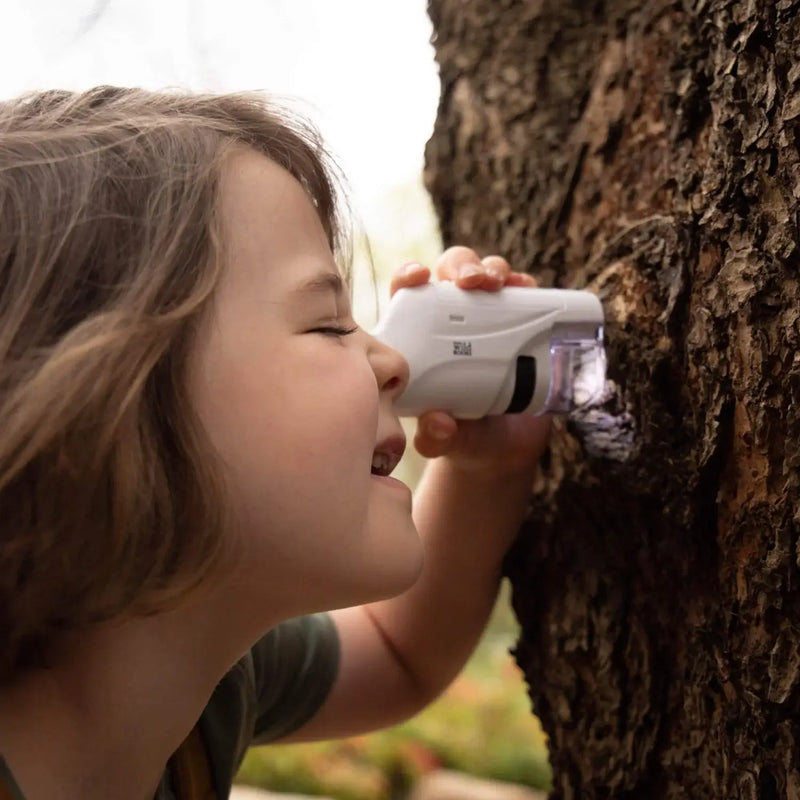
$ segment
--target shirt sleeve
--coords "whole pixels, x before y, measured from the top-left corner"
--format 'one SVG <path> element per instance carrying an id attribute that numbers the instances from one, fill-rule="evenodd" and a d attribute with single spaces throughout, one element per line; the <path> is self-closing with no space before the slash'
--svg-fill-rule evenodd
<path id="1" fill-rule="evenodd" d="M 277 740 L 298 729 L 314 715 L 328 696 L 338 673 L 339 659 L 339 643 L 337 631 L 329 614 L 319 614 L 289 621 L 275 628 L 252 649 L 257 692 L 257 713 L 255 723 L 253 744 L 263 744 Z"/>
<path id="2" fill-rule="evenodd" d="M 287 621 L 273 628 L 225 675 L 213 694 L 199 722 L 202 734 L 210 759 L 215 786 L 220 796 L 226 796 L 248 746 L 272 742 L 296 730 L 312 717 L 328 696 L 338 673 L 339 661 L 339 640 L 335 624 L 329 614 L 321 613 Z"/>

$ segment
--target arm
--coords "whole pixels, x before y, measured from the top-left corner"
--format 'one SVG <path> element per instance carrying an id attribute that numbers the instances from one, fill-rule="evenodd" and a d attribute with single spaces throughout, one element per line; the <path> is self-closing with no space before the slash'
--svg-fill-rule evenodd
<path id="1" fill-rule="evenodd" d="M 458 422 L 446 415 L 432 411 L 421 418 L 415 445 L 422 454 L 431 458 L 415 498 L 413 517 L 425 547 L 425 565 L 417 584 L 400 596 L 374 604 L 333 612 L 342 645 L 339 674 L 328 698 L 314 718 L 284 741 L 296 741 L 347 735 L 390 725 L 416 714 L 442 692 L 465 663 L 481 635 L 496 598 L 502 560 L 521 523 L 533 481 L 536 464 L 548 441 L 549 421 L 520 416 Z M 453 248 L 443 256 L 438 276 L 456 279 L 457 261 L 467 248 Z M 498 279 L 483 276 L 491 285 L 480 284 L 480 277 L 470 276 L 464 288 L 496 289 L 510 282 L 507 265 L 500 258 L 507 274 Z M 427 281 L 430 273 L 426 270 L 402 285 Z M 528 277 L 511 273 L 518 286 Z M 433 434 L 434 425 L 442 431 L 438 437 Z"/>
<path id="2" fill-rule="evenodd" d="M 533 470 L 525 470 L 511 476 L 488 476 L 463 471 L 445 457 L 429 463 L 419 492 L 413 517 L 425 544 L 426 565 L 420 578 L 412 588 L 400 597 L 370 606 L 367 610 L 373 624 L 391 643 L 413 689 L 411 707 L 405 713 L 414 713 L 441 693 L 458 673 L 480 638 L 495 602 L 501 575 L 501 562 L 522 521 L 533 480 Z"/>

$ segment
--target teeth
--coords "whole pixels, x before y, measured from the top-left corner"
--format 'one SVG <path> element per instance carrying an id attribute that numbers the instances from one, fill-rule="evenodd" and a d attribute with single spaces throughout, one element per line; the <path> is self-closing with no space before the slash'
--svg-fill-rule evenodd
<path id="1" fill-rule="evenodd" d="M 381 453 L 374 453 L 372 460 L 372 469 L 373 471 L 383 475 L 388 475 L 391 464 L 390 458 L 387 454 Z"/>

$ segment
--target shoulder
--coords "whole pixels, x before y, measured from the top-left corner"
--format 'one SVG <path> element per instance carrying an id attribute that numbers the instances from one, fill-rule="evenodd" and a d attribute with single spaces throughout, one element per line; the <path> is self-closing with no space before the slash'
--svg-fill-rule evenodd
<path id="1" fill-rule="evenodd" d="M 335 624 L 329 614 L 322 613 L 289 620 L 275 627 L 257 642 L 223 677 L 209 701 L 199 722 L 217 784 L 229 786 L 249 746 L 275 740 L 295 730 L 308 720 L 325 700 L 338 672 L 339 656 L 339 639 Z"/>

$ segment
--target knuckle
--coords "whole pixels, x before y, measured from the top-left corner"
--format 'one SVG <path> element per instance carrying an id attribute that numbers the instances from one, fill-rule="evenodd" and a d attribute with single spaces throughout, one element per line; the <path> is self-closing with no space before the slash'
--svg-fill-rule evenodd
<path id="1" fill-rule="evenodd" d="M 465 262 L 480 263 L 479 255 L 470 248 L 459 245 L 448 247 L 437 260 L 440 267 L 451 267 Z"/>

